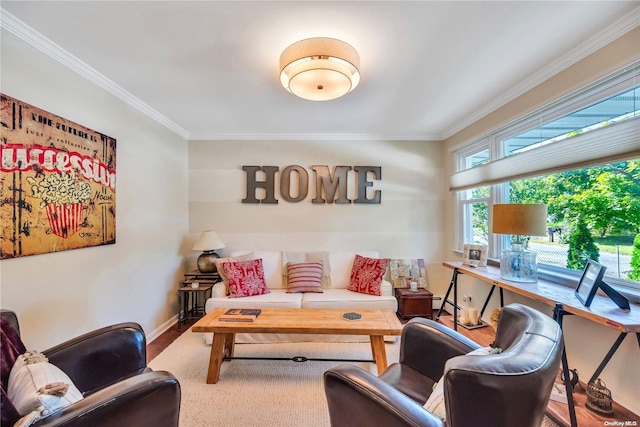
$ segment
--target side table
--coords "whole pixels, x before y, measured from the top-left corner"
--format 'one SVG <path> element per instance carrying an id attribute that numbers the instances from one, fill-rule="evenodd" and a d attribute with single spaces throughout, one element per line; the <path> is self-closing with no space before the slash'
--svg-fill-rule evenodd
<path id="1" fill-rule="evenodd" d="M 395 296 L 398 302 L 398 315 L 403 319 L 409 319 L 415 317 L 424 317 L 432 320 L 432 308 L 433 294 L 424 288 L 420 288 L 415 292 L 407 288 L 395 288 Z"/>
<path id="2" fill-rule="evenodd" d="M 197 288 L 192 287 L 190 282 L 184 282 L 182 287 L 178 288 L 179 317 L 178 318 L 178 331 L 180 331 L 182 323 L 186 324 L 188 319 L 203 317 L 204 313 L 206 300 L 211 297 L 214 282 L 204 283 L 200 282 Z"/>
<path id="3" fill-rule="evenodd" d="M 204 273 L 196 269 L 188 272 L 184 274 L 184 282 L 205 281 L 209 281 L 215 283 L 221 280 L 221 278 L 218 272 Z"/>

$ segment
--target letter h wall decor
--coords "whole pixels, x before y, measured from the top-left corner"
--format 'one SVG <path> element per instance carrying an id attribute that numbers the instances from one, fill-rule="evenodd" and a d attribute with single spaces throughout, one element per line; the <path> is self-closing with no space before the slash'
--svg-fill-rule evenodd
<path id="1" fill-rule="evenodd" d="M 1 122 L 0 149 L 0 215 L 2 219 L 2 228 L 0 236 L 0 258 L 5 259 L 115 243 L 116 223 L 116 140 L 100 133 L 0 93 L 0 118 Z"/>

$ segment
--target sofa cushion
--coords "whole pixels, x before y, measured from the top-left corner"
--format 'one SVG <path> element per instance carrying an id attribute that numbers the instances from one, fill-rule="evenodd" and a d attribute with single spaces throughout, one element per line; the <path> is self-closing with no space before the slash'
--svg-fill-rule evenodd
<path id="1" fill-rule="evenodd" d="M 287 264 L 290 263 L 315 262 L 322 262 L 322 276 L 321 274 L 322 286 L 325 288 L 331 288 L 331 269 L 329 252 L 325 251 L 318 251 L 316 252 L 282 252 L 283 272 L 283 283 L 288 283 L 287 270 Z"/>
<path id="2" fill-rule="evenodd" d="M 350 277 L 356 253 L 354 252 L 330 252 L 329 256 L 331 267 L 331 288 L 344 289 L 348 289 L 350 282 Z M 378 252 L 374 251 L 358 251 L 357 253 L 363 256 L 373 258 L 378 258 L 379 256 Z"/>
<path id="3" fill-rule="evenodd" d="M 288 293 L 311 292 L 322 293 L 323 291 L 322 285 L 323 263 L 321 262 L 308 262 L 294 263 L 290 262 L 286 265 L 288 285 L 287 290 Z"/>
<path id="4" fill-rule="evenodd" d="M 205 311 L 208 313 L 214 309 L 219 307 L 226 308 L 300 308 L 302 303 L 303 294 L 299 293 L 286 293 L 286 289 L 274 289 L 267 294 L 257 295 L 249 297 L 231 299 L 227 297 L 213 297 L 208 299 L 205 306 Z"/>
<path id="5" fill-rule="evenodd" d="M 350 285 L 348 289 L 355 292 L 371 294 L 372 295 L 381 295 L 380 286 L 390 261 L 390 258 L 372 258 L 364 257 L 360 255 L 356 255 L 354 261 L 350 279 Z"/>
<path id="6" fill-rule="evenodd" d="M 221 265 L 225 262 L 245 261 L 248 260 L 255 259 L 253 252 L 249 252 L 242 255 L 222 258 L 215 258 L 215 264 L 217 268 L 218 273 L 223 283 L 227 283 L 226 279 L 226 275 Z M 227 291 L 228 293 L 228 288 Z"/>
<path id="7" fill-rule="evenodd" d="M 264 277 L 262 258 L 247 261 L 225 262 L 222 263 L 223 270 L 226 277 L 230 293 L 229 297 L 232 298 L 244 297 L 269 293 Z"/>
<path id="8" fill-rule="evenodd" d="M 397 311 L 397 301 L 395 297 L 391 295 L 376 296 L 368 294 L 358 293 L 353 292 L 346 289 L 325 289 L 323 293 L 307 293 L 303 294 L 302 303 L 302 308 L 333 308 L 356 309 L 384 309 Z"/>
<path id="9" fill-rule="evenodd" d="M 267 286 L 270 290 L 275 289 L 286 289 L 286 282 L 283 281 L 283 275 L 282 252 L 276 251 L 233 251 L 230 256 L 239 256 L 252 253 L 255 259 L 262 259 L 264 276 Z"/>
<path id="10" fill-rule="evenodd" d="M 213 297 L 226 297 L 228 294 L 228 290 L 226 282 L 219 282 L 215 284 L 214 284 L 212 288 L 211 295 Z"/>

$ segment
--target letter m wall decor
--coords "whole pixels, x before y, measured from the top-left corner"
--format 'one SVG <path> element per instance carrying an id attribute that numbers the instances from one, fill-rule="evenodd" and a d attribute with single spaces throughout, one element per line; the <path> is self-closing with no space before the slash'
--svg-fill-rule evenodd
<path id="1" fill-rule="evenodd" d="M 100 133 L 0 93 L 0 215 L 3 223 L 0 238 L 0 256 L 5 259 L 115 243 L 116 223 L 116 140 Z"/>

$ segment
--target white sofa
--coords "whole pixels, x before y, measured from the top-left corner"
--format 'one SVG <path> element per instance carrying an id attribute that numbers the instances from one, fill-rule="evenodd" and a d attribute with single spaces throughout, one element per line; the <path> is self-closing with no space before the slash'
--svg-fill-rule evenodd
<path id="1" fill-rule="evenodd" d="M 286 293 L 286 281 L 283 277 L 283 252 L 269 251 L 253 251 L 252 259 L 262 259 L 265 280 L 270 292 L 266 294 L 237 298 L 228 298 L 226 284 L 220 282 L 214 286 L 212 297 L 207 300 L 204 308 L 207 313 L 218 307 L 229 308 L 342 308 L 346 310 L 369 309 L 385 309 L 397 311 L 397 301 L 393 294 L 393 289 L 390 282 L 383 280 L 380 296 L 359 293 L 348 290 L 352 266 L 357 252 L 330 252 L 328 256 L 330 268 L 330 287 L 323 287 L 323 293 Z M 236 339 L 237 343 L 251 342 L 320 341 L 359 342 L 366 341 L 369 337 L 355 336 L 276 334 L 237 334 Z M 379 258 L 379 254 L 374 251 L 357 251 L 362 257 Z M 248 254 L 250 252 L 233 252 L 232 257 Z M 207 344 L 211 343 L 211 334 L 205 334 Z"/>

